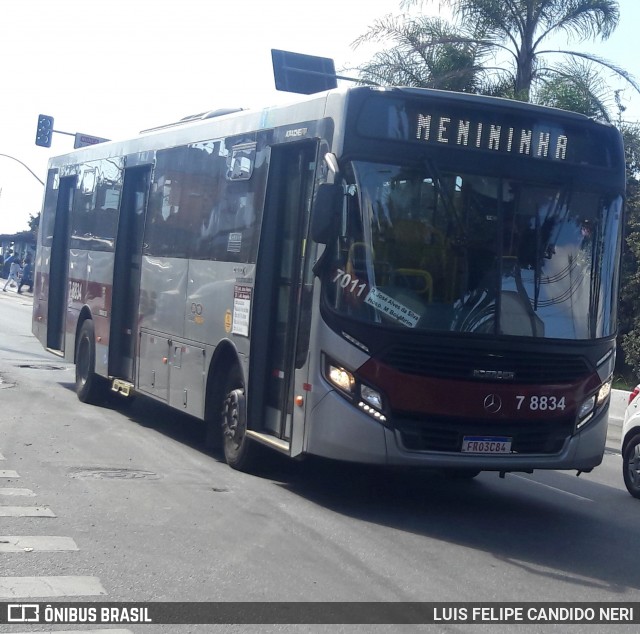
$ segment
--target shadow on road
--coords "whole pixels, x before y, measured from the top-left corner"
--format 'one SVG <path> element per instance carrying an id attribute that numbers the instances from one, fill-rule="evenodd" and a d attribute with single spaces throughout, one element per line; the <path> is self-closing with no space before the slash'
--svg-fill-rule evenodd
<path id="1" fill-rule="evenodd" d="M 434 471 L 393 469 L 345 463 L 315 458 L 294 461 L 272 452 L 265 452 L 264 463 L 254 475 L 319 506 L 355 519 L 490 553 L 497 559 L 539 576 L 542 584 L 545 579 L 561 580 L 576 586 L 622 594 L 629 588 L 640 589 L 640 560 L 634 516 L 640 508 L 625 492 L 590 481 L 578 481 L 594 495 L 569 497 L 524 484 L 521 477 L 508 474 L 503 480 L 495 473 L 484 473 L 472 481 L 453 481 Z M 119 410 L 139 426 L 148 427 L 224 462 L 222 451 L 206 452 L 203 448 L 203 423 L 140 395 L 126 408 L 121 398 L 113 396 L 105 406 Z M 608 499 L 620 510 L 618 515 L 603 512 L 593 499 Z M 574 475 L 558 474 L 567 478 L 567 491 L 576 480 Z"/>

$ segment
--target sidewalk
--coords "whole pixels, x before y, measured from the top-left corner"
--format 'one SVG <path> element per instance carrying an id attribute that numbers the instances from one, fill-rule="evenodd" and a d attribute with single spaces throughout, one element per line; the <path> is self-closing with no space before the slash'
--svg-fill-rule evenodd
<path id="1" fill-rule="evenodd" d="M 607 438 L 606 445 L 608 449 L 620 450 L 621 434 L 624 415 L 627 405 L 629 395 L 629 391 L 613 389 L 611 394 Z"/>
<path id="2" fill-rule="evenodd" d="M 28 291 L 28 285 L 24 284 L 22 289 L 20 295 L 21 296 L 33 297 L 33 292 Z M 7 294 L 11 293 L 17 296 L 17 286 L 15 287 L 8 286 L 4 293 L 0 290 L 0 293 Z M 6 282 L 6 278 L 0 278 L 0 289 L 5 287 L 4 286 Z"/>

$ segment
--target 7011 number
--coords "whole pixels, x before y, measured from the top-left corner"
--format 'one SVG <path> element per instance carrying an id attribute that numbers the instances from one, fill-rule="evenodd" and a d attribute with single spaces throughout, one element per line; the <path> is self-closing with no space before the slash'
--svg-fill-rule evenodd
<path id="1" fill-rule="evenodd" d="M 363 283 L 357 278 L 353 277 L 348 273 L 341 269 L 337 269 L 333 282 L 337 282 L 339 286 L 360 297 L 367 287 L 367 283 Z"/>

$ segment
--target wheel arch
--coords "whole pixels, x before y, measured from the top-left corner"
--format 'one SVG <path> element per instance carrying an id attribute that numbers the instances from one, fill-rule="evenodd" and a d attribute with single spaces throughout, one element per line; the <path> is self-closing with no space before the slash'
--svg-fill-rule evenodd
<path id="1" fill-rule="evenodd" d="M 205 393 L 205 409 L 204 407 L 205 420 L 210 420 L 211 413 L 210 408 L 214 407 L 216 402 L 221 402 L 225 395 L 222 394 L 223 388 L 223 384 L 218 379 L 228 373 L 230 368 L 235 365 L 238 369 L 242 378 L 242 387 L 246 387 L 246 381 L 240 356 L 234 344 L 226 338 L 217 345 L 213 355 L 209 364 Z"/>
<path id="2" fill-rule="evenodd" d="M 81 310 L 76 324 L 74 340 L 73 358 L 74 362 L 76 361 L 78 338 L 82 327 L 84 323 L 87 319 L 93 319 L 92 313 L 89 308 L 85 305 Z"/>
<path id="3" fill-rule="evenodd" d="M 625 450 L 630 441 L 637 435 L 640 434 L 640 420 L 636 420 L 634 425 L 630 426 L 625 432 L 622 440 L 621 449 L 621 453 L 624 453 Z"/>

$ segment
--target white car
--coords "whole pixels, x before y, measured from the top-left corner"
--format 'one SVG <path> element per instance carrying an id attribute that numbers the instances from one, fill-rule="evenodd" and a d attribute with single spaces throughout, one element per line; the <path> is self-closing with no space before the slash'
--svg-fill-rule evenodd
<path id="1" fill-rule="evenodd" d="M 625 411 L 622 430 L 621 451 L 623 462 L 623 477 L 625 485 L 630 494 L 636 498 L 640 498 L 640 385 L 637 385 L 634 390 L 630 393 L 628 405 Z"/>

